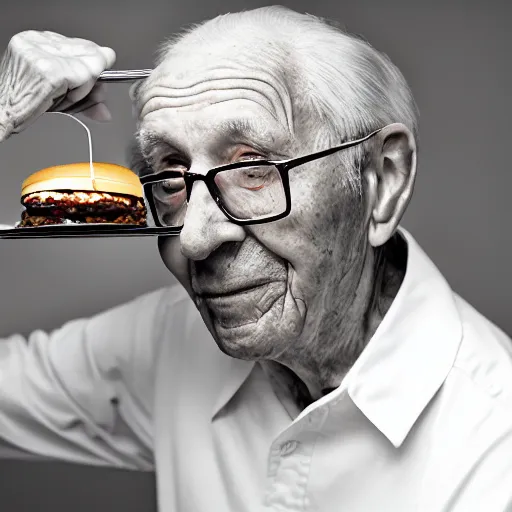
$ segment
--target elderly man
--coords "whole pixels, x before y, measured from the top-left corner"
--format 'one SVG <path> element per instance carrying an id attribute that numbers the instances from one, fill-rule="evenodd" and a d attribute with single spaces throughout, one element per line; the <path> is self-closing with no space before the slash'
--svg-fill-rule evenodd
<path id="1" fill-rule="evenodd" d="M 163 45 L 155 72 L 131 91 L 138 120 L 133 165 L 146 185 L 148 205 L 155 221 L 182 228 L 179 236 L 159 239 L 161 258 L 183 286 L 156 291 L 93 318 L 74 321 L 50 334 L 35 332 L 27 341 L 15 335 L 1 343 L 0 436 L 7 443 L 33 453 L 83 463 L 156 471 L 160 511 L 284 511 L 503 512 L 512 509 L 512 368 L 510 339 L 455 294 L 409 233 L 397 227 L 412 194 L 417 162 L 417 112 L 405 80 L 388 58 L 360 40 L 315 17 L 278 7 L 222 16 L 193 28 Z M 3 139 L 20 131 L 48 108 L 84 113 L 96 119 L 109 118 L 96 77 L 115 62 L 113 50 L 51 33 L 27 32 L 14 36 L 1 66 L 0 124 Z"/>

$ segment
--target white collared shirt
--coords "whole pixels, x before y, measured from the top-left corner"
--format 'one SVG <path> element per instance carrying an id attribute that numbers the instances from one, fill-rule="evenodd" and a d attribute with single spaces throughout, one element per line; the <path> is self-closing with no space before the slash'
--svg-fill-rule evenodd
<path id="1" fill-rule="evenodd" d="M 407 271 L 398 295 L 369 344 L 338 388 L 291 419 L 259 364 L 232 359 L 220 352 L 188 296 L 181 288 L 161 289 L 91 319 L 77 320 L 50 334 L 35 332 L 27 341 L 16 335 L 0 345 L 0 437 L 36 454 L 82 463 L 156 471 L 160 512 L 314 512 L 499 512 L 512 511 L 512 340 L 456 295 L 408 232 L 400 230 L 408 245 Z"/>

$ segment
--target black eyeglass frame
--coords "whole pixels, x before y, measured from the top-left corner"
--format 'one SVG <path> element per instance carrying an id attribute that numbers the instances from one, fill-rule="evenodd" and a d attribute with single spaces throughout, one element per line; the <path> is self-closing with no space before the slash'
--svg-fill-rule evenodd
<path id="1" fill-rule="evenodd" d="M 204 174 L 167 170 L 141 177 L 140 180 L 156 226 L 161 227 L 172 227 L 164 225 L 160 222 L 152 191 L 152 185 L 166 180 L 180 178 L 184 178 L 187 195 L 187 203 L 190 199 L 193 185 L 196 181 L 203 181 L 206 185 L 211 196 L 225 216 L 232 222 L 238 225 L 253 225 L 273 222 L 288 216 L 291 210 L 291 199 L 288 173 L 291 169 L 330 155 L 342 150 L 361 144 L 380 132 L 384 128 L 380 128 L 363 137 L 348 141 L 334 147 L 292 159 L 275 161 L 276 160 L 253 160 L 229 164 L 214 168 Z M 214 181 L 215 176 L 221 172 L 236 169 L 255 167 L 270 166 L 276 167 L 280 175 L 284 190 L 286 203 L 286 209 L 281 213 L 273 216 L 257 219 L 239 219 L 230 214 L 222 199 L 220 191 Z M 184 226 L 172 226 L 180 230 Z"/>

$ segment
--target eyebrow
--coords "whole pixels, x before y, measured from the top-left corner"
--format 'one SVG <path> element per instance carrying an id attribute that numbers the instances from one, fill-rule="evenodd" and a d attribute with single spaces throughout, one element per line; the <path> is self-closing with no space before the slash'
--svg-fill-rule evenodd
<path id="1" fill-rule="evenodd" d="M 292 142 L 291 136 L 287 129 L 283 128 L 278 131 L 269 128 L 262 123 L 247 119 L 230 119 L 222 122 L 219 127 L 218 132 L 218 137 L 223 139 L 232 143 L 244 143 L 264 152 L 271 153 L 279 152 L 289 147 Z"/>
<path id="2" fill-rule="evenodd" d="M 212 143 L 218 154 L 225 152 L 229 146 L 237 144 L 244 144 L 264 153 L 275 155 L 284 155 L 286 151 L 292 144 L 292 138 L 287 129 L 283 128 L 279 131 L 269 129 L 263 123 L 248 119 L 229 119 L 222 121 L 214 127 L 216 133 Z M 169 134 L 158 132 L 140 130 L 134 135 L 142 151 L 146 153 L 159 149 L 163 146 L 182 154 L 188 154 L 184 147 Z"/>
<path id="3" fill-rule="evenodd" d="M 163 146 L 167 146 L 171 149 L 181 152 L 179 145 L 174 141 L 167 135 L 157 132 L 142 130 L 138 130 L 135 134 L 135 139 L 139 148 L 140 148 L 141 152 L 148 153 Z"/>

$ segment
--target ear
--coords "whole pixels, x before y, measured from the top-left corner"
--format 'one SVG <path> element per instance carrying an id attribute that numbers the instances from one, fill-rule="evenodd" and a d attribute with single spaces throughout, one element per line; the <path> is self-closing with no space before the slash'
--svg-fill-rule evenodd
<path id="1" fill-rule="evenodd" d="M 411 198 L 416 174 L 417 156 L 416 142 L 412 133 L 404 124 L 395 123 L 387 126 L 375 136 L 375 144 L 371 160 L 364 173 L 366 184 L 368 235 L 368 239 L 371 245 L 375 247 L 382 245 L 390 239 L 397 227 Z"/>

